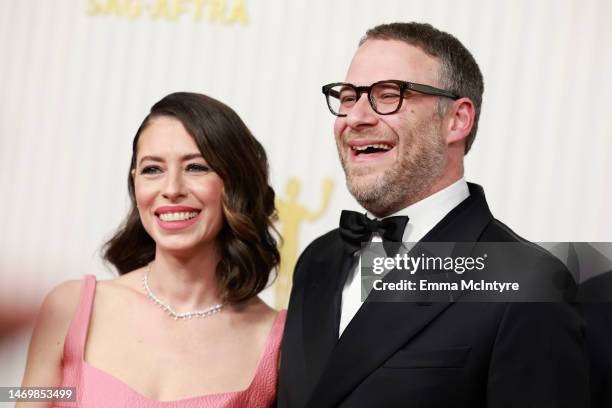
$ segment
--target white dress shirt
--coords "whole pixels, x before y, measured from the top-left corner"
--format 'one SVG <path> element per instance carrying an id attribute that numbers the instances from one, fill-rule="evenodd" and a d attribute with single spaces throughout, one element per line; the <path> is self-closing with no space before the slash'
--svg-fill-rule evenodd
<path id="1" fill-rule="evenodd" d="M 454 208 L 469 196 L 469 190 L 465 179 L 461 178 L 454 183 L 430 196 L 389 216 L 405 215 L 410 218 L 405 228 L 402 242 L 418 242 L 440 221 Z M 340 337 L 363 303 L 361 299 L 361 288 L 359 250 L 355 255 L 356 259 L 354 268 L 349 273 L 343 289 L 341 303 L 341 312 L 339 328 Z M 382 242 L 382 238 L 378 234 L 374 234 L 370 242 Z M 372 219 L 377 218 L 368 212 L 367 216 Z"/>

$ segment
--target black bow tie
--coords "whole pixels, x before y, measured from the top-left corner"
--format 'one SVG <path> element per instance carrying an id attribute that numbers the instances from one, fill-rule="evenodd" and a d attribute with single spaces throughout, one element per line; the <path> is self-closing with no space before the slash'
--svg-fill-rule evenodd
<path id="1" fill-rule="evenodd" d="M 362 242 L 368 242 L 373 233 L 379 233 L 384 242 L 402 242 L 402 239 L 405 227 L 409 219 L 407 216 L 396 216 L 385 218 L 381 220 L 374 220 L 370 219 L 364 214 L 352 211 L 343 210 L 341 214 L 340 223 L 340 235 L 344 242 L 346 252 L 352 254 L 361 249 Z"/>

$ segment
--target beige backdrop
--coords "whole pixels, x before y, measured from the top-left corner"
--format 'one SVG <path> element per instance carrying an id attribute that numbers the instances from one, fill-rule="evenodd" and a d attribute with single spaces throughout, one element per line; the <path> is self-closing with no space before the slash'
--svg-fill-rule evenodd
<path id="1" fill-rule="evenodd" d="M 341 208 L 359 208 L 346 191 L 332 136 L 333 118 L 326 108 L 320 85 L 342 79 L 360 36 L 372 25 L 399 20 L 427 21 L 456 35 L 473 52 L 484 74 L 486 87 L 479 134 L 467 161 L 467 179 L 484 185 L 493 212 L 522 235 L 537 241 L 612 241 L 611 190 L 612 123 L 611 108 L 612 91 L 611 2 L 603 0 L 412 1 L 400 0 L 357 1 L 299 0 L 0 0 L 0 211 L 0 288 L 19 297 L 38 296 L 60 281 L 92 273 L 103 279 L 114 275 L 100 260 L 99 249 L 123 217 L 127 207 L 126 179 L 132 136 L 151 105 L 167 93 L 179 90 L 199 91 L 216 97 L 235 108 L 269 152 L 272 175 L 285 223 L 278 226 L 288 234 L 284 250 L 288 263 L 315 237 L 336 225 Z M 21 377 L 29 331 L 25 330 L 15 336 L 0 338 L 0 385 L 17 385 Z M 275 290 L 267 290 L 263 298 L 274 304 Z"/>

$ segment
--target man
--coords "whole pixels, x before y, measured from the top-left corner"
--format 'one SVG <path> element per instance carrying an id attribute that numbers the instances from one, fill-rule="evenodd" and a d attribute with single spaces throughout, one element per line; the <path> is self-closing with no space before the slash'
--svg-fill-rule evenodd
<path id="1" fill-rule="evenodd" d="M 476 133 L 483 89 L 482 75 L 474 59 L 457 39 L 426 24 L 399 23 L 377 26 L 367 32 L 353 58 L 344 82 L 323 87 L 331 112 L 337 116 L 333 131 L 350 192 L 368 212 L 368 218 L 344 212 L 340 227 L 315 240 L 301 255 L 295 270 L 282 353 L 279 386 L 278 407 L 539 407 L 588 407 L 588 368 L 583 349 L 582 320 L 572 307 L 563 303 L 538 303 L 361 302 L 359 270 L 359 241 L 450 242 L 518 242 L 522 240 L 490 214 L 482 189 L 463 180 L 463 157 L 469 150 Z M 544 252 L 534 248 L 527 255 L 538 262 L 525 263 L 523 273 L 535 264 L 562 274 L 567 272 L 561 263 Z M 384 219 L 379 223 L 369 219 Z"/>

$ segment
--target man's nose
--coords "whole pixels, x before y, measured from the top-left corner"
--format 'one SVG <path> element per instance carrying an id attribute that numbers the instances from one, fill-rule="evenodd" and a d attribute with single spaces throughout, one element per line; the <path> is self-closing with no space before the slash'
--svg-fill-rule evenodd
<path id="1" fill-rule="evenodd" d="M 378 120 L 378 116 L 371 106 L 367 93 L 363 92 L 359 97 L 355 104 L 348 112 L 346 118 L 348 127 L 357 128 L 371 126 L 375 125 Z"/>

